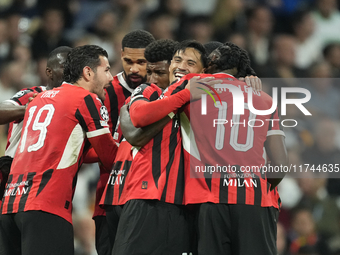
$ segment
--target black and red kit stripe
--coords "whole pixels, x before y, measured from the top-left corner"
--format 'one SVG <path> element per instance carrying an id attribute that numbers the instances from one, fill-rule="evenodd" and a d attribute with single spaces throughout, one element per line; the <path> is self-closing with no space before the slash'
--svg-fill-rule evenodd
<path id="1" fill-rule="evenodd" d="M 106 88 L 106 95 L 104 103 L 108 111 L 109 115 L 109 119 L 108 123 L 109 125 L 110 131 L 115 141 L 119 144 L 122 140 L 122 136 L 121 132 L 118 132 L 119 120 L 120 109 L 124 104 L 126 99 L 130 96 L 133 91 L 127 84 L 123 76 L 123 71 L 114 77 L 112 82 L 109 87 Z M 96 193 L 95 207 L 93 217 L 105 215 L 105 210 L 98 205 L 100 201 L 109 178 L 110 173 L 105 172 L 100 166 L 100 178 L 97 184 Z"/>
<path id="2" fill-rule="evenodd" d="M 2 214 L 7 214 L 33 210 L 39 210 L 60 216 L 72 223 L 72 200 L 76 179 L 77 172 L 81 165 L 83 154 L 91 144 L 108 172 L 112 166 L 117 148 L 111 136 L 107 122 L 107 117 L 100 112 L 106 112 L 106 108 L 98 97 L 84 88 L 65 83 L 61 87 L 41 93 L 30 103 L 26 111 L 21 139 L 13 161 L 11 170 L 2 202 L 1 210 Z"/>

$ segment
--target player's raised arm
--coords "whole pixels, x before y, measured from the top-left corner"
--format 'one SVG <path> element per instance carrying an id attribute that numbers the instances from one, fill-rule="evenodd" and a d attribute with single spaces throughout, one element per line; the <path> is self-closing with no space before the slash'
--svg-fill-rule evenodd
<path id="1" fill-rule="evenodd" d="M 156 134 L 160 132 L 164 127 L 171 119 L 169 116 L 167 116 L 160 120 L 148 126 L 146 126 L 142 128 L 136 128 L 132 123 L 130 117 L 130 115 L 127 109 L 127 105 L 125 105 L 121 108 L 120 113 L 120 122 L 122 131 L 125 138 L 131 145 L 141 147 L 147 144 L 155 135 Z"/>
<path id="2" fill-rule="evenodd" d="M 183 90 L 173 95 L 159 100 L 150 102 L 145 100 L 135 100 L 131 99 L 130 111 L 131 121 L 135 127 L 144 127 L 153 123 L 160 120 L 165 117 L 170 113 L 177 110 L 190 101 L 190 90 Z"/>
<path id="3" fill-rule="evenodd" d="M 135 127 L 144 127 L 156 122 L 167 116 L 169 113 L 175 112 L 183 106 L 188 103 L 193 99 L 198 99 L 193 97 L 192 90 L 196 89 L 195 90 L 195 95 L 200 95 L 205 92 L 196 88 L 202 86 L 201 81 L 202 82 L 210 86 L 213 86 L 221 82 L 220 80 L 208 79 L 201 79 L 198 77 L 193 77 L 189 81 L 184 78 L 177 83 L 170 86 L 166 92 L 165 90 L 164 97 L 160 97 L 160 100 L 151 101 L 146 98 L 142 95 L 137 94 L 139 93 L 134 93 L 131 99 L 130 106 L 130 110 L 129 110 L 132 123 Z"/>
<path id="4" fill-rule="evenodd" d="M 26 105 L 31 97 L 32 97 L 37 93 L 42 91 L 42 87 L 33 87 L 31 88 L 23 89 L 18 92 L 11 98 L 0 103 L 0 125 L 9 123 L 10 122 L 20 120 L 24 118 L 26 107 Z"/>

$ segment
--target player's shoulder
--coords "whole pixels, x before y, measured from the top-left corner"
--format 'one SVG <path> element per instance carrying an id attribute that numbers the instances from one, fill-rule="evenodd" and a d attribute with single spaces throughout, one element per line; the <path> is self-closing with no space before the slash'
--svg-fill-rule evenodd
<path id="1" fill-rule="evenodd" d="M 47 87 L 43 86 L 33 86 L 35 87 L 25 88 L 24 88 L 19 91 L 8 100 L 5 100 L 14 104 L 24 105 L 24 104 L 28 103 L 30 97 L 33 97 L 35 93 L 39 93 L 45 91 Z"/>
<path id="2" fill-rule="evenodd" d="M 46 86 L 35 86 L 28 89 L 29 90 L 40 93 L 41 92 L 46 91 Z"/>
<path id="3" fill-rule="evenodd" d="M 146 83 L 141 85 L 140 86 L 144 89 L 142 90 L 150 92 L 154 93 L 152 92 L 156 92 L 160 95 L 163 91 L 161 88 L 154 84 Z"/>
<path id="4" fill-rule="evenodd" d="M 193 78 L 194 77 L 202 78 L 211 77 L 220 76 L 224 77 L 227 76 L 229 77 L 230 75 L 223 73 L 214 74 L 202 73 L 190 73 L 183 76 L 179 81 L 178 79 L 178 83 L 180 83 L 186 80 L 189 80 Z"/>
<path id="5" fill-rule="evenodd" d="M 90 99 L 91 98 L 95 103 L 95 104 L 99 105 L 104 106 L 103 101 L 99 98 L 97 94 L 93 93 L 88 91 L 88 93 L 85 93 L 84 96 L 84 100 L 86 101 Z"/>
<path id="6" fill-rule="evenodd" d="M 119 73 L 113 77 L 113 80 L 111 82 L 109 87 L 110 87 L 115 90 L 124 88 L 128 89 L 129 87 L 124 77 L 124 72 L 121 72 Z"/>
<path id="7" fill-rule="evenodd" d="M 113 77 L 113 79 L 110 84 L 109 87 L 116 88 L 121 86 L 118 75 L 120 74 L 117 74 L 117 75 Z"/>
<path id="8" fill-rule="evenodd" d="M 168 96 L 176 93 L 184 89 L 186 85 L 187 85 L 189 81 L 193 76 L 192 76 L 189 74 L 183 77 L 179 80 L 172 83 L 164 90 L 163 94 Z"/>
<path id="9" fill-rule="evenodd" d="M 261 100 L 259 101 L 263 102 L 263 104 L 267 105 L 267 108 L 271 107 L 273 103 L 273 99 L 272 96 L 271 96 L 265 92 L 263 91 L 261 91 Z"/>
<path id="10" fill-rule="evenodd" d="M 164 91 L 156 85 L 154 84 L 144 83 L 140 85 L 132 92 L 131 97 L 131 98 L 135 98 L 137 96 L 141 96 L 149 98 L 153 95 L 158 98 L 162 93 Z"/>
<path id="11" fill-rule="evenodd" d="M 121 72 L 114 76 L 112 81 L 110 82 L 108 86 L 104 88 L 108 93 L 116 93 L 115 91 L 122 88 L 122 85 L 120 81 L 124 81 L 123 74 L 123 72 Z"/>
<path id="12" fill-rule="evenodd" d="M 245 95 L 245 97 L 249 95 L 251 93 L 254 104 L 258 105 L 262 105 L 268 107 L 269 107 L 272 105 L 273 99 L 270 95 L 263 91 L 258 92 L 253 89 L 247 85 L 244 85 L 244 89 L 247 93 L 243 94 Z"/>
<path id="13" fill-rule="evenodd" d="M 14 95 L 10 98 L 11 100 L 20 98 L 30 93 L 34 92 L 38 92 L 37 89 L 39 87 L 34 87 L 30 88 L 24 88 L 20 90 Z M 39 92 L 41 92 L 40 90 Z"/>
<path id="14" fill-rule="evenodd" d="M 145 90 L 147 90 L 151 88 L 153 89 L 153 86 L 149 86 L 152 85 L 148 83 L 144 83 L 142 84 L 137 87 L 136 87 L 132 93 L 132 95 L 134 95 L 144 91 Z"/>
<path id="15" fill-rule="evenodd" d="M 71 84 L 65 83 L 63 83 L 62 86 L 52 89 L 54 90 L 49 90 L 43 93 L 42 94 L 42 98 L 44 94 L 50 94 L 48 93 L 58 94 L 58 96 L 61 96 L 70 100 L 70 102 L 74 102 L 76 104 L 80 102 L 89 101 L 100 102 L 100 104 L 103 104 L 101 100 L 97 95 L 97 94 L 93 93 L 88 90 L 81 87 L 75 86 Z"/>
<path id="16" fill-rule="evenodd" d="M 208 76 L 208 74 L 200 73 L 201 74 L 195 73 L 191 73 L 187 74 L 180 79 L 179 81 L 188 80 L 194 77 L 204 77 Z"/>
<path id="17" fill-rule="evenodd" d="M 223 81 L 222 85 L 230 86 L 231 85 L 235 87 L 235 89 L 231 92 L 236 93 L 238 91 L 244 95 L 245 99 L 245 101 L 247 97 L 251 95 L 253 100 L 253 102 L 259 102 L 262 104 L 270 104 L 272 101 L 272 97 L 265 92 L 264 91 L 260 91 L 260 92 L 255 90 L 244 82 L 232 77 L 230 79 L 224 80 Z M 222 78 L 222 76 L 217 76 L 216 79 L 218 79 Z M 219 89 L 225 89 L 223 87 Z M 232 87 L 228 87 L 229 89 Z"/>
<path id="18" fill-rule="evenodd" d="M 165 95 L 171 95 L 176 93 L 184 89 L 188 83 L 191 78 L 196 77 L 204 78 L 212 75 L 210 74 L 204 74 L 190 73 L 184 76 L 180 79 L 171 83 L 170 86 L 167 87 L 163 93 Z"/>

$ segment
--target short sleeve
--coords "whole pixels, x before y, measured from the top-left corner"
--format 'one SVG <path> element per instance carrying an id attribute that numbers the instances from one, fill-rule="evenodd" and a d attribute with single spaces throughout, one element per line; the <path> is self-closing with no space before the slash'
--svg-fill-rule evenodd
<path id="1" fill-rule="evenodd" d="M 100 99 L 94 94 L 88 94 L 83 100 L 80 106 L 76 112 L 76 117 L 82 127 L 85 131 L 88 138 L 90 138 L 101 135 L 106 133 L 110 133 L 108 123 L 109 119 L 109 115 L 106 107 L 102 103 Z"/>
<path id="2" fill-rule="evenodd" d="M 278 111 L 277 107 L 274 113 L 273 112 L 269 121 L 269 125 L 267 133 L 267 136 L 274 135 L 281 135 L 285 136 L 284 132 L 283 131 L 283 127 L 282 127 Z"/>
<path id="3" fill-rule="evenodd" d="M 33 97 L 34 93 L 38 93 L 37 92 L 32 90 L 33 89 L 25 89 L 18 91 L 15 95 L 8 100 L 5 101 L 9 102 L 13 102 L 11 103 L 19 105 L 24 105 L 28 103 L 30 97 Z"/>

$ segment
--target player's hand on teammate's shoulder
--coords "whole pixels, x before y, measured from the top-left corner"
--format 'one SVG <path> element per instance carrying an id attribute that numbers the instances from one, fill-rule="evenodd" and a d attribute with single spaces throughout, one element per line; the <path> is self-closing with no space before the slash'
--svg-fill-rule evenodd
<path id="1" fill-rule="evenodd" d="M 208 94 L 208 92 L 212 93 L 212 90 L 216 84 L 221 84 L 223 80 L 218 80 L 213 77 L 208 77 L 202 78 L 198 76 L 193 76 L 189 81 L 185 88 L 189 90 L 191 94 L 191 100 L 197 100 L 201 99 L 201 95 L 204 94 Z"/>
<path id="2" fill-rule="evenodd" d="M 26 110 L 28 106 L 34 99 L 39 93 L 33 93 L 31 97 L 29 97 L 28 102 L 26 105 Z"/>
<path id="3" fill-rule="evenodd" d="M 256 76 L 252 75 L 248 76 L 244 77 L 246 78 L 239 78 L 239 80 L 246 82 L 246 84 L 250 87 L 252 87 L 252 89 L 258 92 L 262 91 L 262 84 L 261 79 Z"/>
<path id="4" fill-rule="evenodd" d="M 33 93 L 33 95 L 28 99 L 29 103 L 33 101 L 33 99 L 39 94 L 37 93 Z"/>

